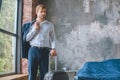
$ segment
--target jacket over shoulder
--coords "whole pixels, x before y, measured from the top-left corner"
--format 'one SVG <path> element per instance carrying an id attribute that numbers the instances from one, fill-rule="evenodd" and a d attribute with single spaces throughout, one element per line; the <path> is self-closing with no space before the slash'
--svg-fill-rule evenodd
<path id="1" fill-rule="evenodd" d="M 30 29 L 30 28 L 35 21 L 34 19 L 33 21 L 25 23 L 24 25 L 23 23 L 22 30 L 22 35 L 21 33 L 22 37 L 22 58 L 28 58 L 28 51 L 30 47 L 30 45 L 28 41 L 26 41 L 26 36 L 28 33 Z"/>

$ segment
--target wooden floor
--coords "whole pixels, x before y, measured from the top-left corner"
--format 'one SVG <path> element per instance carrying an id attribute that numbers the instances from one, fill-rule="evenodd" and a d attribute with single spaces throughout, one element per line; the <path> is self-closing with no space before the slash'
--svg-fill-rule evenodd
<path id="1" fill-rule="evenodd" d="M 28 74 L 17 74 L 15 75 L 8 76 L 2 77 L 0 77 L 0 80 L 28 80 Z"/>

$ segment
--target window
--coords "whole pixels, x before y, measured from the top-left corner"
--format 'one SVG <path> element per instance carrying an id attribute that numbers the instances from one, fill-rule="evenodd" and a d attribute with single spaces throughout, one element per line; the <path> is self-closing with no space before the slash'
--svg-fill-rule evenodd
<path id="1" fill-rule="evenodd" d="M 21 32 L 21 13 L 18 13 L 22 11 L 20 7 L 22 6 L 21 1 L 23 0 L 1 0 L 0 3 L 0 75 L 12 73 L 16 73 L 20 72 L 20 55 L 21 51 L 20 48 L 21 44 L 20 46 L 21 34 L 20 36 Z M 20 16 L 17 16 L 18 15 Z"/>

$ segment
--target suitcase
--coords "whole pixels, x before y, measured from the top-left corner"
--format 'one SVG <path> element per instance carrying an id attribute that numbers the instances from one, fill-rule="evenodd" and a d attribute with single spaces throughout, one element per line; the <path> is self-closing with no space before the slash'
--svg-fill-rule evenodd
<path id="1" fill-rule="evenodd" d="M 68 74 L 64 71 L 57 71 L 57 56 L 51 58 L 54 59 L 54 70 L 51 70 L 51 64 L 50 66 L 51 56 L 49 56 L 49 71 L 45 74 L 44 79 L 45 80 L 69 80 L 69 78 Z"/>

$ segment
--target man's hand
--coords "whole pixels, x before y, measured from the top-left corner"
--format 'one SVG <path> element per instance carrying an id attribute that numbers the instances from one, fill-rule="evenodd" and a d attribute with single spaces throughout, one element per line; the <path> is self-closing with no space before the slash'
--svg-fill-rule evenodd
<path id="1" fill-rule="evenodd" d="M 35 29 L 38 30 L 40 29 L 40 24 L 37 20 L 35 23 Z"/>
<path id="2" fill-rule="evenodd" d="M 56 50 L 54 49 L 53 48 L 50 52 L 50 55 L 53 56 L 57 56 Z"/>

